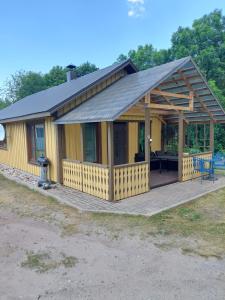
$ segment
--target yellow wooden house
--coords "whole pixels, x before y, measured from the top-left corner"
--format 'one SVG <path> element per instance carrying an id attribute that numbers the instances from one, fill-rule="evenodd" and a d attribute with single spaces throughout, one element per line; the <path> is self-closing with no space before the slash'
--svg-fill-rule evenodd
<path id="1" fill-rule="evenodd" d="M 199 175 L 193 168 L 193 155 L 186 150 L 188 142 L 185 130 L 188 126 L 204 126 L 204 133 L 208 132 L 208 139 L 205 138 L 201 153 L 195 155 L 203 157 L 211 157 L 214 145 L 214 123 L 225 122 L 225 113 L 191 57 L 187 57 L 142 71 L 138 71 L 130 59 L 78 78 L 73 78 L 72 70 L 68 71 L 67 82 L 29 96 L 0 111 L 0 121 L 5 131 L 5 138 L 0 143 L 0 163 L 37 175 L 40 171 L 36 159 L 43 153 L 50 161 L 49 176 L 52 181 L 98 197 L 107 200 L 119 200 L 148 191 L 154 187 L 176 181 L 183 181 Z M 175 140 L 173 151 L 168 145 Z"/>

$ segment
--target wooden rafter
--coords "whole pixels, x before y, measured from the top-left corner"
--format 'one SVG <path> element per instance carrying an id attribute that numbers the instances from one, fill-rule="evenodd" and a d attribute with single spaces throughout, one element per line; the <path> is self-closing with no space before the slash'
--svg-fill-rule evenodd
<path id="1" fill-rule="evenodd" d="M 171 80 L 166 81 L 160 84 L 162 85 L 166 85 L 176 82 L 174 83 L 181 81 L 185 81 L 181 78 L 174 78 Z M 200 75 L 195 75 L 191 76 L 186 77 L 188 76 L 185 77 L 188 79 L 200 78 Z"/>
<path id="2" fill-rule="evenodd" d="M 170 110 L 187 111 L 191 111 L 190 107 L 188 105 L 188 107 L 173 105 L 171 105 L 167 104 L 169 105 L 162 104 L 150 103 L 149 107 L 153 109 L 157 109 Z"/>
<path id="3" fill-rule="evenodd" d="M 191 98 L 191 95 L 181 94 L 176 93 L 172 93 L 164 91 L 157 89 L 153 89 L 151 92 L 151 94 L 156 95 L 171 97 L 176 98 L 187 99 L 191 100 L 192 96 Z"/>
<path id="4" fill-rule="evenodd" d="M 184 75 L 182 71 L 178 70 L 180 71 L 178 71 L 182 79 L 186 84 L 191 92 L 193 93 L 194 97 L 198 99 L 202 107 L 209 115 L 214 122 L 216 122 L 216 121 L 213 115 L 209 110 L 205 104 L 199 96 L 197 95 L 192 87 L 191 83 L 190 83 L 188 78 Z"/>
<path id="5" fill-rule="evenodd" d="M 157 115 L 156 114 L 156 118 L 160 121 L 165 125 L 168 123 L 161 117 L 162 116 Z"/>
<path id="6" fill-rule="evenodd" d="M 162 96 L 163 98 L 168 104 L 173 105 L 173 104 L 167 96 L 163 95 Z M 189 122 L 184 116 L 184 120 L 186 124 L 189 124 Z M 176 112 L 179 113 L 179 110 L 176 109 Z M 158 87 L 157 90 L 161 91 Z"/>

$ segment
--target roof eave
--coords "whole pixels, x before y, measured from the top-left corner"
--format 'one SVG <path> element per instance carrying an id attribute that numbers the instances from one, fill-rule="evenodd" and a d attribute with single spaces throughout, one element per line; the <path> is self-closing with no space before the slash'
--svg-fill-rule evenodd
<path id="1" fill-rule="evenodd" d="M 7 123 L 23 121 L 34 119 L 37 119 L 51 116 L 51 113 L 49 112 L 40 112 L 42 113 L 38 113 L 27 115 L 11 118 L 4 119 L 0 119 L 0 123 L 4 124 Z"/>

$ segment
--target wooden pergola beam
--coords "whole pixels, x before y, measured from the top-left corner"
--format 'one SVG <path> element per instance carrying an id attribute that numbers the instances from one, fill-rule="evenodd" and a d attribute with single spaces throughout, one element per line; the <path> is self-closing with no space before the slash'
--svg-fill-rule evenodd
<path id="1" fill-rule="evenodd" d="M 148 106 L 152 109 L 156 109 L 169 110 L 186 111 L 192 111 L 192 108 L 190 106 L 186 107 L 182 106 L 171 105 L 161 104 L 152 103 Z"/>
<path id="2" fill-rule="evenodd" d="M 163 98 L 168 104 L 173 105 L 173 104 L 167 96 L 163 95 L 162 96 Z M 188 124 L 189 123 L 187 119 L 185 117 L 184 119 L 185 123 Z M 161 91 L 158 87 L 157 90 Z M 177 113 L 179 113 L 179 112 L 176 108 Z"/>
<path id="3" fill-rule="evenodd" d="M 168 80 L 162 83 L 161 82 L 161 86 L 163 85 L 167 85 L 175 82 L 175 83 L 180 81 L 184 81 L 183 78 L 173 78 L 172 80 Z M 194 75 L 192 76 L 186 76 L 187 79 L 201 78 L 200 75 Z"/>
<path id="4" fill-rule="evenodd" d="M 182 79 L 186 84 L 191 92 L 193 92 L 193 96 L 198 99 L 200 103 L 203 108 L 209 115 L 211 119 L 215 122 L 216 122 L 216 121 L 213 115 L 209 110 L 200 97 L 196 94 L 194 89 L 193 89 L 191 84 L 188 79 L 182 72 L 181 70 L 178 70 L 178 72 L 180 75 Z"/>
<path id="5" fill-rule="evenodd" d="M 165 125 L 168 123 L 160 116 L 156 115 L 156 118 L 160 121 Z"/>
<path id="6" fill-rule="evenodd" d="M 151 92 L 151 94 L 156 95 L 171 97 L 176 98 L 187 99 L 191 100 L 193 98 L 191 97 L 193 96 L 184 94 L 172 93 L 168 92 L 159 90 L 160 89 L 153 89 Z"/>

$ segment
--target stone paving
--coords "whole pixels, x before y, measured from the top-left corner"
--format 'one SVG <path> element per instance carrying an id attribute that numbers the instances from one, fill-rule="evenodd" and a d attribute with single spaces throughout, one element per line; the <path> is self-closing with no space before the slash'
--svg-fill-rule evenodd
<path id="1" fill-rule="evenodd" d="M 76 190 L 68 188 L 58 184 L 52 186 L 52 189 L 45 191 L 37 186 L 38 177 L 32 175 L 16 169 L 0 164 L 0 172 L 6 177 L 19 183 L 27 186 L 32 189 L 39 191 L 45 195 L 53 197 L 62 203 L 64 203 L 76 208 L 81 211 L 92 212 L 102 212 L 123 214 L 138 215 L 151 216 L 168 209 L 193 200 L 208 193 L 219 189 L 225 186 L 225 176 L 218 176 L 218 180 L 213 183 L 212 181 L 205 180 L 201 183 L 201 179 L 196 179 L 192 181 L 188 181 L 183 183 L 176 183 L 151 190 L 150 192 L 122 200 L 118 202 L 109 202 Z"/>

